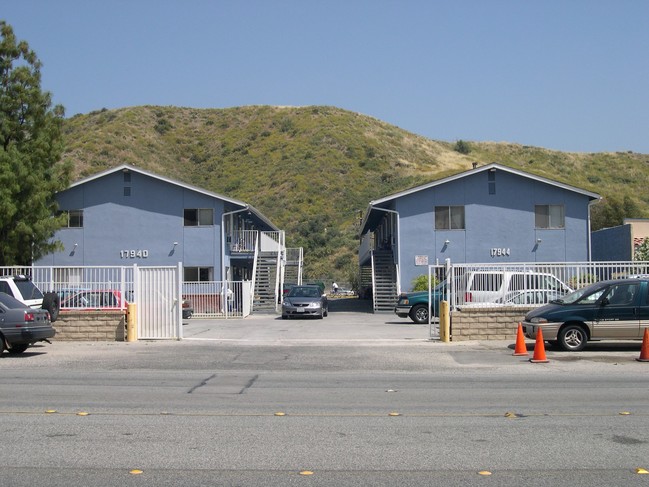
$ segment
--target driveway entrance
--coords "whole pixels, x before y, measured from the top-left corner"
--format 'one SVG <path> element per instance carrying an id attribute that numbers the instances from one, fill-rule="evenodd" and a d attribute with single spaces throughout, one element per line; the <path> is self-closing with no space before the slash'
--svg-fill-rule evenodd
<path id="1" fill-rule="evenodd" d="M 422 341 L 429 341 L 429 325 L 414 324 L 409 320 L 400 319 L 393 313 L 371 313 L 371 300 L 349 299 L 331 299 L 329 315 L 323 319 L 304 318 L 283 320 L 280 315 L 252 315 L 242 320 L 212 320 L 198 319 L 183 320 L 183 335 L 186 340 L 206 340 L 277 344 L 325 344 L 329 343 L 352 344 L 360 346 L 367 344 Z"/>

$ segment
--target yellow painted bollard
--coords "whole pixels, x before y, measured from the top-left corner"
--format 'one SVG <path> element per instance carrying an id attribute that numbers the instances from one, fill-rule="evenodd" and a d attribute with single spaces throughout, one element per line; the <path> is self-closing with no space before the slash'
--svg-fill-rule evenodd
<path id="1" fill-rule="evenodd" d="M 137 305 L 133 303 L 129 303 L 127 306 L 127 334 L 126 341 L 129 342 L 137 341 L 137 311 L 136 307 Z"/>
<path id="2" fill-rule="evenodd" d="M 441 301 L 440 304 L 439 320 L 440 334 L 440 340 L 446 343 L 450 342 L 450 307 L 448 301 Z"/>

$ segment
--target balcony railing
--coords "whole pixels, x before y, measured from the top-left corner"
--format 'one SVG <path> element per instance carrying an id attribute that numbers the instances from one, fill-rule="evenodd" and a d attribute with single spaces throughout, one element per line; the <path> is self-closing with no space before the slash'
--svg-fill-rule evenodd
<path id="1" fill-rule="evenodd" d="M 229 249 L 231 254 L 252 253 L 254 252 L 257 240 L 258 231 L 254 230 L 240 230 L 228 236 Z"/>

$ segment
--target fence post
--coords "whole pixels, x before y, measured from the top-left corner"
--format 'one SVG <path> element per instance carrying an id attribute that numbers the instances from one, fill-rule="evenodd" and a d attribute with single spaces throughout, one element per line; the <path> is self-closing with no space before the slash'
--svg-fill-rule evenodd
<path id="1" fill-rule="evenodd" d="M 129 303 L 127 306 L 127 333 L 126 342 L 132 342 L 137 341 L 137 305 L 133 303 Z"/>
<path id="2" fill-rule="evenodd" d="M 440 328 L 440 340 L 445 343 L 450 343 L 450 321 L 449 302 L 444 300 L 440 302 L 439 322 Z"/>

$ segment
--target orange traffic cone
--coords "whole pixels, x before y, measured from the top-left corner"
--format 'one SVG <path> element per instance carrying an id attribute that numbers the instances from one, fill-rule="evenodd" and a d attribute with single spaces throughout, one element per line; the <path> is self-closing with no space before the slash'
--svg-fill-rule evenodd
<path id="1" fill-rule="evenodd" d="M 641 348 L 640 357 L 635 360 L 643 362 L 649 362 L 649 329 L 645 327 L 644 333 L 643 340 Z"/>
<path id="2" fill-rule="evenodd" d="M 528 354 L 527 348 L 524 337 L 522 328 L 522 324 L 519 322 L 518 326 L 515 350 L 513 354 L 515 356 L 527 356 Z"/>
<path id="3" fill-rule="evenodd" d="M 542 330 L 543 329 L 539 328 L 537 333 L 536 340 L 533 357 L 529 362 L 536 363 L 545 363 L 549 362 L 546 357 L 545 350 L 544 342 L 542 334 Z"/>

